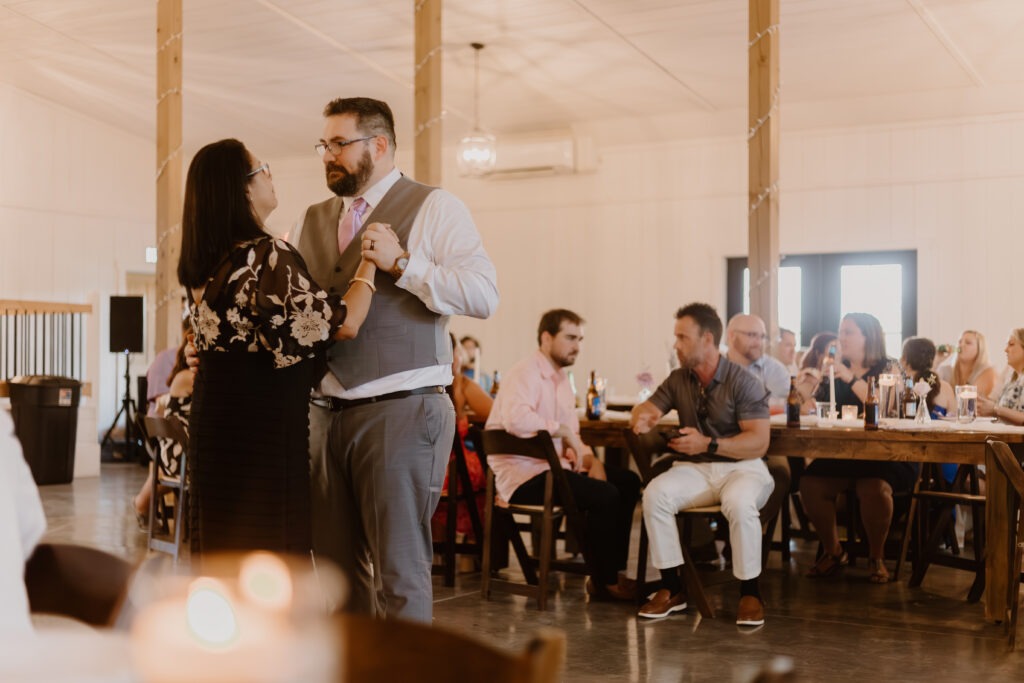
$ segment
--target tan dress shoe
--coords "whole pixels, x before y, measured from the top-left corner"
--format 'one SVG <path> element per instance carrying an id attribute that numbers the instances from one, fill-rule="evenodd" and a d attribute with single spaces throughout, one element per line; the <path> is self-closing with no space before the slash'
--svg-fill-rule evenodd
<path id="1" fill-rule="evenodd" d="M 687 606 L 686 595 L 682 592 L 672 596 L 667 589 L 660 589 L 654 595 L 652 599 L 642 606 L 638 612 L 639 617 L 652 619 L 665 617 L 674 612 L 685 610 Z"/>
<path id="2" fill-rule="evenodd" d="M 737 614 L 736 624 L 740 626 L 760 626 L 764 624 L 765 620 L 764 607 L 763 603 L 759 598 L 747 595 L 740 598 Z"/>

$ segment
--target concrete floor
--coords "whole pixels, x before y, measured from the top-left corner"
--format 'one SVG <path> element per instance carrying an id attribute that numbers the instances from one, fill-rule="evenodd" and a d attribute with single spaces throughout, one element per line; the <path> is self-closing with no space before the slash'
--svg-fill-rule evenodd
<path id="1" fill-rule="evenodd" d="M 587 603 L 581 576 L 556 574 L 559 586 L 551 607 L 543 614 L 521 597 L 501 594 L 486 602 L 479 596 L 479 574 L 460 574 L 454 588 L 444 588 L 435 576 L 435 622 L 514 649 L 522 647 L 536 628 L 553 625 L 568 633 L 568 651 L 565 681 L 748 681 L 775 656 L 792 657 L 799 681 L 998 681 L 1019 679 L 1024 671 L 1024 653 L 1006 653 L 1002 627 L 984 623 L 982 605 L 964 602 L 973 575 L 942 567 L 931 567 L 922 588 L 910 590 L 904 581 L 881 586 L 868 584 L 863 563 L 834 580 L 806 580 L 801 573 L 813 561 L 813 545 L 803 541 L 795 543 L 794 560 L 783 568 L 778 553 L 773 553 L 761 584 L 767 607 L 767 624 L 754 632 L 734 626 L 738 587 L 726 571 L 708 571 L 709 594 L 720 615 L 705 621 L 692 609 L 655 622 L 637 620 L 633 606 L 620 603 Z M 136 560 L 145 558 L 145 535 L 139 532 L 127 502 L 145 479 L 145 471 L 136 465 L 103 464 L 101 477 L 82 479 L 72 484 L 40 488 L 49 524 L 48 541 L 87 544 Z"/>

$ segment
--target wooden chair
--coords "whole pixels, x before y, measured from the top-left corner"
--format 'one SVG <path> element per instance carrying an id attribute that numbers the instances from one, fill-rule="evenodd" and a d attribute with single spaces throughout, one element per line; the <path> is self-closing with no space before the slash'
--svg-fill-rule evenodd
<path id="1" fill-rule="evenodd" d="M 919 587 L 930 565 L 936 564 L 975 572 L 975 578 L 966 598 L 971 604 L 980 600 L 985 584 L 984 540 L 985 496 L 980 493 L 978 468 L 973 465 L 960 465 L 952 483 L 945 482 L 938 464 L 927 463 L 922 465 L 921 473 L 913 491 L 898 563 L 892 579 L 898 579 L 899 572 L 906 559 L 912 539 L 916 539 L 912 574 L 909 583 L 911 587 Z M 961 556 L 954 532 L 954 511 L 957 504 L 970 505 L 975 526 L 973 559 Z M 940 545 L 945 540 L 951 541 L 952 555 L 940 551 Z"/>
<path id="2" fill-rule="evenodd" d="M 485 599 L 489 599 L 491 591 L 495 589 L 535 598 L 541 611 L 547 608 L 548 576 L 551 570 L 595 574 L 580 562 L 561 562 L 554 558 L 554 543 L 558 528 L 564 519 L 571 533 L 583 544 L 585 524 L 583 514 L 577 507 L 549 433 L 543 430 L 530 439 L 516 437 L 503 430 L 483 430 L 482 435 L 482 449 L 485 454 L 517 455 L 545 460 L 549 465 L 545 483 L 544 503 L 540 505 L 523 505 L 509 504 L 506 508 L 495 505 L 494 473 L 488 469 L 484 528 L 483 563 L 481 593 Z M 493 543 L 496 536 L 503 539 L 507 538 L 512 545 L 527 582 L 526 584 L 493 578 L 491 574 Z M 540 523 L 540 543 L 534 545 L 532 554 L 527 552 L 513 514 L 527 515 Z M 557 487 L 560 504 L 554 505 L 554 492 Z M 584 547 L 584 559 L 589 556 Z"/>
<path id="3" fill-rule="evenodd" d="M 451 683 L 457 681 L 486 681 L 490 683 L 555 683 L 560 680 L 565 658 L 565 637 L 562 631 L 550 628 L 540 629 L 520 652 L 513 652 L 486 644 L 472 637 L 439 627 L 398 620 L 377 620 L 363 615 L 341 614 L 335 617 L 341 644 L 342 667 L 338 679 L 339 683 L 377 683 L 381 681 L 416 681 L 420 683 Z"/>
<path id="4" fill-rule="evenodd" d="M 447 492 L 442 495 L 439 504 L 447 507 L 445 535 L 443 539 L 434 541 L 433 546 L 434 552 L 440 555 L 442 563 L 433 567 L 434 573 L 443 575 L 443 583 L 447 588 L 455 585 L 455 579 L 457 554 L 470 554 L 480 558 L 482 554 L 484 534 L 476 499 L 476 494 L 473 490 L 465 454 L 462 436 L 456 431 L 454 439 L 452 456 L 449 461 L 447 477 L 448 485 Z M 456 524 L 460 502 L 466 505 L 473 530 L 473 541 L 458 542 Z"/>
<path id="5" fill-rule="evenodd" d="M 681 524 L 681 546 L 683 557 L 683 578 L 686 584 L 688 599 L 696 605 L 702 616 L 710 618 L 715 617 L 715 611 L 708 598 L 688 548 L 692 532 L 692 525 L 698 518 L 721 521 L 721 505 L 692 507 L 678 512 L 677 519 Z M 656 458 L 664 452 L 665 441 L 655 430 L 639 437 L 627 428 L 623 432 L 629 450 L 645 485 L 659 474 L 667 470 L 678 459 L 670 455 Z M 778 489 L 778 496 L 775 491 L 761 510 L 762 524 L 765 534 L 762 545 L 762 565 L 771 547 L 771 539 L 780 510 L 789 490 L 789 466 L 770 469 Z M 642 601 L 656 585 L 646 583 L 648 546 L 649 542 L 645 524 L 642 519 L 637 563 L 638 599 Z M 788 549 L 788 534 L 783 534 L 784 542 Z"/>
<path id="6" fill-rule="evenodd" d="M 1009 573 L 1003 623 L 1007 639 L 1008 649 L 1012 651 L 1015 647 L 1020 592 L 1022 561 L 1024 550 L 1024 526 L 1020 518 L 1021 501 L 1024 497 L 1024 473 L 1021 462 L 1006 443 L 990 439 L 987 443 L 994 456 L 996 465 L 1008 481 L 1008 494 L 1003 501 L 990 501 L 990 504 L 998 505 L 1008 521 L 1006 541 L 1010 560 L 1008 569 Z"/>
<path id="7" fill-rule="evenodd" d="M 31 612 L 64 615 L 98 627 L 112 626 L 125 597 L 134 568 L 128 561 L 98 549 L 76 545 L 42 543 L 36 549 L 25 566 L 25 582 Z"/>
<path id="8" fill-rule="evenodd" d="M 189 445 L 188 436 L 183 424 L 179 419 L 147 416 L 145 422 L 147 432 L 151 437 L 169 440 L 180 444 L 182 452 L 178 476 L 174 476 L 166 469 L 165 464 L 159 454 L 154 459 L 153 489 L 150 503 L 148 536 L 147 545 L 148 549 L 169 553 L 175 561 L 179 558 L 181 543 L 184 537 L 187 520 L 188 491 L 187 480 L 187 456 Z M 164 508 L 163 497 L 167 493 L 174 495 L 173 516 L 173 529 L 169 529 L 166 508 Z M 158 516 L 164 523 L 163 533 L 157 531 Z M 170 539 L 160 537 L 162 535 L 167 536 L 169 530 Z"/>

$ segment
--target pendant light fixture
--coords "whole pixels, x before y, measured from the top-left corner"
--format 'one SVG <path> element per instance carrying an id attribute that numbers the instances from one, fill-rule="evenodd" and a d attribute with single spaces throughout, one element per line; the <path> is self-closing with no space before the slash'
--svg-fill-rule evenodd
<path id="1" fill-rule="evenodd" d="M 481 129 L 479 123 L 479 66 L 480 52 L 485 46 L 481 43 L 475 42 L 470 44 L 475 52 L 474 112 L 474 127 L 470 134 L 462 138 L 459 144 L 457 162 L 459 174 L 465 176 L 481 176 L 485 175 L 494 169 L 496 160 L 496 145 L 495 137 Z"/>

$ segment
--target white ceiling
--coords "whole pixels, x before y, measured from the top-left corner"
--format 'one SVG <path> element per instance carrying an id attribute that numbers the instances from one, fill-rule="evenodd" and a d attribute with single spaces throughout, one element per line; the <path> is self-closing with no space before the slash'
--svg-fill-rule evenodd
<path id="1" fill-rule="evenodd" d="M 447 0 L 443 9 L 445 138 L 455 141 L 470 128 L 473 106 L 473 40 L 488 44 L 481 56 L 481 122 L 495 133 L 671 118 L 744 122 L 747 91 L 747 0 Z M 321 107 L 334 96 L 369 95 L 390 101 L 398 116 L 399 144 L 408 143 L 412 132 L 413 0 L 184 0 L 184 96 L 186 149 L 220 137 L 237 136 L 271 156 L 304 154 L 319 135 Z M 947 117 L 1024 111 L 1024 0 L 781 0 L 783 125 L 816 126 L 872 120 Z M 151 139 L 155 125 L 155 2 L 151 0 L 0 0 L 0 81 Z M 653 127 L 635 125 L 629 135 L 652 135 Z"/>

